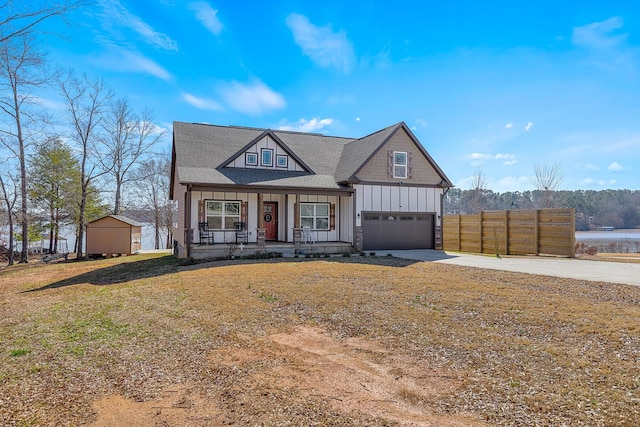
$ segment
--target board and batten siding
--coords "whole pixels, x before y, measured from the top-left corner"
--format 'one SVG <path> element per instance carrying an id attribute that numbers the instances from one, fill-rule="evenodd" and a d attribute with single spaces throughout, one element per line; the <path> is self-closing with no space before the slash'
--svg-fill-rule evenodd
<path id="1" fill-rule="evenodd" d="M 278 143 L 268 136 L 265 137 L 249 148 L 226 167 L 253 169 L 269 169 L 295 171 L 305 171 L 305 169 L 294 160 Z M 261 165 L 261 149 L 269 149 L 273 150 L 273 161 L 272 166 L 268 167 Z M 246 158 L 245 153 L 256 153 L 258 157 L 258 161 L 257 165 L 248 165 L 244 162 Z M 287 168 L 277 167 L 277 156 L 287 156 Z"/>
<path id="2" fill-rule="evenodd" d="M 180 245 L 185 245 L 185 211 L 186 201 L 185 197 L 186 193 L 186 186 L 179 183 L 180 181 L 178 172 L 176 168 L 174 180 L 173 199 L 178 202 L 179 209 L 177 209 L 176 221 L 176 225 L 173 229 L 173 236 L 174 240 L 178 241 Z"/>
<path id="3" fill-rule="evenodd" d="M 441 182 L 442 178 L 420 151 L 418 147 L 404 130 L 400 129 L 390 138 L 382 148 L 378 151 L 356 175 L 359 180 L 365 182 L 397 183 L 401 181 L 406 183 L 432 185 L 437 185 Z M 389 152 L 398 151 L 410 153 L 410 177 L 399 179 L 389 175 Z"/>
<path id="4" fill-rule="evenodd" d="M 372 185 L 358 184 L 353 186 L 356 193 L 356 213 L 369 212 L 401 212 L 434 213 L 436 216 L 436 225 L 440 225 L 441 207 L 441 196 L 443 192 L 443 188 L 425 187 L 411 187 L 399 185 L 394 186 Z M 361 226 L 361 219 L 356 216 L 356 226 Z"/>
<path id="5" fill-rule="evenodd" d="M 339 220 L 340 227 L 339 228 L 339 235 L 340 241 L 352 243 L 354 242 L 353 234 L 354 236 L 354 214 L 353 197 L 343 197 L 345 196 L 339 198 L 339 204 L 337 207 L 336 217 L 337 225 Z"/>

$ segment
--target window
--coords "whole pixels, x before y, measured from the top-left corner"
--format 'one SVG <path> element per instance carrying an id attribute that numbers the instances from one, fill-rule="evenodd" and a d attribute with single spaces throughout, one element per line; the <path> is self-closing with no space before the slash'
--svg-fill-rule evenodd
<path id="1" fill-rule="evenodd" d="M 393 178 L 407 178 L 407 172 L 408 160 L 407 162 L 408 157 L 406 152 L 402 152 L 394 151 L 393 154 Z"/>
<path id="2" fill-rule="evenodd" d="M 261 149 L 261 165 L 264 166 L 273 166 L 273 149 Z"/>
<path id="3" fill-rule="evenodd" d="M 206 220 L 210 229 L 234 229 L 234 222 L 240 222 L 240 206 L 241 202 L 237 201 L 210 201 L 206 201 Z"/>
<path id="4" fill-rule="evenodd" d="M 276 166 L 279 168 L 287 168 L 288 166 L 288 157 L 285 155 L 277 155 L 276 158 Z"/>
<path id="5" fill-rule="evenodd" d="M 257 166 L 258 162 L 258 154 L 256 153 L 251 153 L 247 152 L 246 154 L 245 152 L 245 164 L 248 165 L 253 166 Z"/>
<path id="6" fill-rule="evenodd" d="M 330 223 L 329 222 L 329 203 L 300 203 L 300 215 L 301 227 L 308 226 L 312 229 L 317 230 L 329 230 Z"/>

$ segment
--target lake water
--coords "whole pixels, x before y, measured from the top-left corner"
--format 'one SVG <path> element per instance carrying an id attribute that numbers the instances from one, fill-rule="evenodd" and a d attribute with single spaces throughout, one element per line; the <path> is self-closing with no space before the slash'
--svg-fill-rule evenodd
<path id="1" fill-rule="evenodd" d="M 640 229 L 619 229 L 621 230 L 607 231 L 576 231 L 575 235 L 577 240 L 609 240 L 632 239 L 640 241 Z"/>
<path id="2" fill-rule="evenodd" d="M 640 253 L 640 230 L 634 229 L 629 230 L 622 229 L 611 231 L 577 231 L 575 235 L 577 243 L 581 243 L 590 246 L 595 246 L 599 252 L 606 253 Z"/>

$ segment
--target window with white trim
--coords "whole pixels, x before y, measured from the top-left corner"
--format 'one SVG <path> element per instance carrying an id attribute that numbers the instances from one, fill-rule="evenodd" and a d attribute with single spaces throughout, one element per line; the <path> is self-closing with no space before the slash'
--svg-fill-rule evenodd
<path id="1" fill-rule="evenodd" d="M 205 212 L 207 222 L 210 229 L 234 229 L 234 222 L 240 222 L 240 209 L 241 201 L 223 201 L 207 200 Z"/>
<path id="2" fill-rule="evenodd" d="M 273 149 L 263 149 L 265 148 L 261 149 L 261 166 L 273 166 Z"/>
<path id="3" fill-rule="evenodd" d="M 277 155 L 276 158 L 276 166 L 279 168 L 287 168 L 288 166 L 288 157 L 285 155 Z"/>
<path id="4" fill-rule="evenodd" d="M 408 161 L 408 157 L 407 152 L 393 151 L 393 178 L 407 178 Z"/>
<path id="5" fill-rule="evenodd" d="M 301 227 L 308 226 L 314 230 L 330 230 L 330 220 L 329 222 L 330 212 L 329 203 L 300 203 L 300 221 Z"/>
<path id="6" fill-rule="evenodd" d="M 257 166 L 258 164 L 258 153 L 248 152 L 246 153 L 245 154 L 245 164 L 248 165 L 253 166 Z"/>

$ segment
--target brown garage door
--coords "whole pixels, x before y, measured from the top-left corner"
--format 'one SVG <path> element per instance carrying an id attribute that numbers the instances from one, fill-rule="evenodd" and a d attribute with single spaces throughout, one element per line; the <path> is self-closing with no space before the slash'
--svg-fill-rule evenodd
<path id="1" fill-rule="evenodd" d="M 363 250 L 392 249 L 434 249 L 434 214 L 396 213 L 369 212 L 363 214 L 362 229 L 363 227 Z"/>

